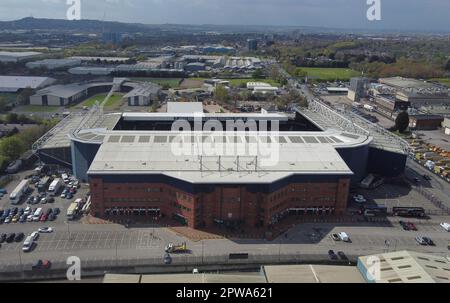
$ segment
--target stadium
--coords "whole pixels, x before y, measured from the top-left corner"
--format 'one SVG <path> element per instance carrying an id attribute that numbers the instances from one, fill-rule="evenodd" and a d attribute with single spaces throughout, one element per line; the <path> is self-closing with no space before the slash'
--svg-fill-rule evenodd
<path id="1" fill-rule="evenodd" d="M 206 228 L 219 225 L 238 227 L 259 227 L 270 228 L 289 215 L 301 216 L 343 214 L 347 207 L 350 188 L 356 185 L 370 173 L 386 176 L 398 176 L 404 172 L 407 156 L 407 144 L 367 121 L 350 119 L 319 102 L 312 101 L 307 108 L 298 108 L 294 114 L 268 113 L 247 114 L 151 113 L 122 113 L 104 114 L 101 108 L 95 106 L 90 112 L 73 114 L 64 120 L 35 144 L 34 149 L 44 163 L 70 167 L 78 179 L 90 183 L 91 195 L 91 215 L 102 218 L 131 218 L 137 216 L 147 216 L 151 218 L 168 218 L 193 228 Z M 264 165 L 264 157 L 258 154 L 249 154 L 247 148 L 252 144 L 273 144 L 276 148 L 276 160 L 270 165 Z M 256 131 L 246 132 L 205 130 L 211 121 L 224 125 L 228 123 L 236 125 L 253 121 L 257 127 Z M 211 146 L 229 146 L 235 144 L 243 146 L 244 150 L 228 153 L 222 149 L 216 149 L 211 154 Z M 183 121 L 192 127 L 193 131 L 172 130 L 172 124 L 177 121 Z M 191 147 L 191 153 L 178 154 L 172 149 L 177 142 Z"/>

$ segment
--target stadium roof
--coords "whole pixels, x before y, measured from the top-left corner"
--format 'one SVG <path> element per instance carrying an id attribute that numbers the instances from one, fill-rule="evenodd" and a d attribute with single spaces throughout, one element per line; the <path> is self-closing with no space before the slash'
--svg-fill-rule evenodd
<path id="1" fill-rule="evenodd" d="M 33 77 L 11 76 L 0 76 L 0 92 L 16 92 L 21 89 L 29 87 L 33 89 L 36 89 L 46 85 L 49 85 L 55 82 L 56 80 L 51 78 L 45 77 Z"/>
<path id="2" fill-rule="evenodd" d="M 199 102 L 168 102 L 167 105 L 167 112 L 170 113 L 203 113 L 203 103 Z"/>
<path id="3" fill-rule="evenodd" d="M 88 174 L 93 175 L 104 174 L 108 175 L 119 174 L 161 174 L 194 183 L 232 183 L 240 182 L 266 184 L 297 174 L 308 175 L 320 174 L 339 175 L 352 175 L 352 172 L 334 148 L 370 144 L 371 138 L 334 131 L 320 132 L 290 132 L 274 135 L 270 133 L 209 133 L 199 132 L 185 133 L 163 132 L 105 132 L 102 145 L 89 170 Z M 89 137 L 100 136 L 87 131 Z"/>

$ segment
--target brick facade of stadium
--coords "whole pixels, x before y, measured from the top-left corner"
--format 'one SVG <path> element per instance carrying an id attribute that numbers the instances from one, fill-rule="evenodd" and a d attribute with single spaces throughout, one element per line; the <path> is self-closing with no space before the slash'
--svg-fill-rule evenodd
<path id="1" fill-rule="evenodd" d="M 148 211 L 140 215 L 153 217 L 161 215 L 165 217 L 176 218 L 192 228 L 207 228 L 215 224 L 236 224 L 240 226 L 254 227 L 261 226 L 268 227 L 277 223 L 280 218 L 294 212 L 298 215 L 341 214 L 346 210 L 350 184 L 350 176 L 319 177 L 319 176 L 292 178 L 268 185 L 218 185 L 195 185 L 184 182 L 171 182 L 167 180 L 160 182 L 142 182 L 148 178 L 144 176 L 115 176 L 111 177 L 97 176 L 91 176 L 90 181 L 92 198 L 91 213 L 98 217 L 114 219 L 114 217 L 133 218 L 133 209 L 144 209 Z"/>

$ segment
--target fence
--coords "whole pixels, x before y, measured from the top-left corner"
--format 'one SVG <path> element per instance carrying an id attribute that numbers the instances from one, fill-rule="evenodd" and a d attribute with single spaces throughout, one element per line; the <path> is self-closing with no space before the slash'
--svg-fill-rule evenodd
<path id="1" fill-rule="evenodd" d="M 421 187 L 416 187 L 415 190 L 434 204 L 434 205 L 442 210 L 444 215 L 450 215 L 450 207 L 449 207 L 443 202 L 439 199 L 435 197 L 435 196 L 425 189 Z"/>
<path id="2" fill-rule="evenodd" d="M 172 255 L 172 261 L 170 265 L 164 263 L 163 257 L 159 258 L 106 258 L 97 260 L 81 259 L 81 274 L 83 277 L 83 272 L 87 275 L 94 273 L 101 274 L 106 272 L 127 273 L 136 273 L 181 272 L 185 272 L 197 267 L 213 270 L 226 271 L 227 267 L 252 266 L 256 268 L 263 265 L 280 264 L 337 264 L 345 265 L 356 262 L 358 256 L 354 255 L 347 255 L 348 260 L 337 260 L 331 261 L 327 254 L 283 254 L 281 253 L 277 255 L 257 254 L 249 254 L 247 259 L 230 259 L 229 254 L 225 255 L 206 256 L 196 255 Z M 0 273 L 0 280 L 13 280 L 41 278 L 45 278 L 49 276 L 65 278 L 68 267 L 65 260 L 60 259 L 52 262 L 51 270 L 32 270 L 31 264 L 13 265 L 8 265 L 3 267 Z"/>

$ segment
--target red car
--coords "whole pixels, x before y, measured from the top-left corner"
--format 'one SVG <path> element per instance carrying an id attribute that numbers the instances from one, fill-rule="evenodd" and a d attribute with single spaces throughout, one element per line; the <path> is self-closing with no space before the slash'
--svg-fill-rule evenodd
<path id="1" fill-rule="evenodd" d="M 51 265 L 51 262 L 48 260 L 38 260 L 37 262 L 32 265 L 32 269 L 35 270 L 46 269 L 50 269 Z"/>
<path id="2" fill-rule="evenodd" d="M 410 230 L 417 231 L 418 230 L 416 226 L 414 226 L 416 225 L 410 222 L 407 223 Z"/>
<path id="3" fill-rule="evenodd" d="M 42 214 L 40 218 L 40 222 L 46 222 L 47 220 L 47 215 L 46 214 Z"/>

